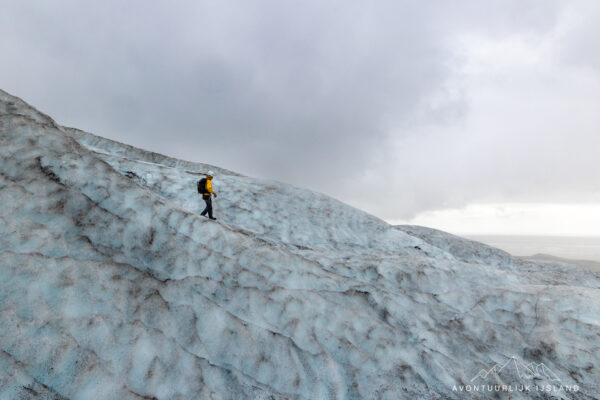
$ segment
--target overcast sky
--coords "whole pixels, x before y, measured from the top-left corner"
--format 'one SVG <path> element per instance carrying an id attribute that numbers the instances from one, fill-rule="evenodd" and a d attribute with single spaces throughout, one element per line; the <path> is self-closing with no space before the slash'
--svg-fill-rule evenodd
<path id="1" fill-rule="evenodd" d="M 494 209 L 541 212 L 527 227 L 514 225 L 514 233 L 544 233 L 535 219 L 552 218 L 552 208 L 564 214 L 574 207 L 599 212 L 600 197 L 600 2 L 595 0 L 383 1 L 255 1 L 156 1 L 0 0 L 0 87 L 20 97 L 65 125 L 179 158 L 210 163 L 248 175 L 280 180 L 326 193 L 390 221 L 424 222 L 459 232 L 462 212 L 485 206 L 495 217 L 477 218 L 469 233 L 494 233 L 499 214 Z M 570 233 L 600 234 L 599 224 L 583 221 L 568 229 Z"/>

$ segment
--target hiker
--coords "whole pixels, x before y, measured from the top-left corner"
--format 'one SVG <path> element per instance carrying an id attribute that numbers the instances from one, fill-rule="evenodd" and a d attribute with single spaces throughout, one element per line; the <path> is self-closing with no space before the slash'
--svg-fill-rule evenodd
<path id="1" fill-rule="evenodd" d="M 202 194 L 202 197 L 206 204 L 205 208 L 200 215 L 205 216 L 208 212 L 208 216 L 212 221 L 217 219 L 213 217 L 212 200 L 211 195 L 217 197 L 217 193 L 213 192 L 211 179 L 212 180 L 214 173 L 213 171 L 208 171 L 206 174 L 206 178 L 202 178 L 198 183 L 197 187 L 198 193 Z"/>

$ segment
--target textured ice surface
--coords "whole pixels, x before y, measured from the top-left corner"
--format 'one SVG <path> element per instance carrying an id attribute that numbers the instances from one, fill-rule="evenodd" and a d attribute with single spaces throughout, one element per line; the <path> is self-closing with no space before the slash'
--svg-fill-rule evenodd
<path id="1" fill-rule="evenodd" d="M 565 265 L 518 260 L 497 249 L 431 229 L 408 226 L 395 227 L 327 196 L 277 182 L 251 178 L 213 166 L 180 161 L 61 126 L 21 101 L 0 90 L 0 399 L 288 399 L 513 398 L 600 398 L 600 274 Z M 579 392 L 459 393 L 452 387 L 469 384 L 479 371 L 507 362 L 513 355 L 534 366 L 541 363 L 559 377 L 562 385 L 579 385 Z M 204 205 L 194 184 L 208 168 L 216 171 L 214 186 L 219 195 L 214 203 L 217 222 L 198 216 Z M 507 373 L 488 377 L 489 383 L 528 384 Z"/>

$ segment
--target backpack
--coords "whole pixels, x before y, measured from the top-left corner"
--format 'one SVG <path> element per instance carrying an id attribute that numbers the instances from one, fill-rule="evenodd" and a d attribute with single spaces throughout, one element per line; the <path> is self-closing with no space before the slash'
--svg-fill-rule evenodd
<path id="1" fill-rule="evenodd" d="M 206 185 L 207 181 L 206 178 L 202 178 L 197 184 L 197 189 L 198 193 L 202 194 L 206 193 Z"/>

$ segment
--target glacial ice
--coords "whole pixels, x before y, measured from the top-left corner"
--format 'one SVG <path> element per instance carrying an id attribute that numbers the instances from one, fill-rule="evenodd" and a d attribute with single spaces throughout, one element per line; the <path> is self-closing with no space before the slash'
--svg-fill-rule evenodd
<path id="1" fill-rule="evenodd" d="M 542 364 L 566 386 L 578 385 L 578 392 L 561 391 L 550 394 L 559 398 L 600 398 L 600 274 L 563 263 L 523 261 L 491 247 L 428 228 L 411 226 L 395 226 L 324 195 L 278 182 L 252 178 L 215 166 L 181 161 L 62 126 L 16 97 L 0 92 L 0 399 L 276 399 L 549 398 L 546 392 L 465 393 L 453 391 L 453 386 L 470 384 L 474 376 L 516 356 L 526 364 Z M 196 182 L 207 169 L 215 170 L 214 186 L 219 195 L 214 204 L 217 223 L 198 215 L 205 205 L 196 192 Z M 510 383 L 519 378 L 507 373 L 487 377 L 490 383 Z M 539 376 L 532 378 L 541 385 L 552 383 Z"/>

